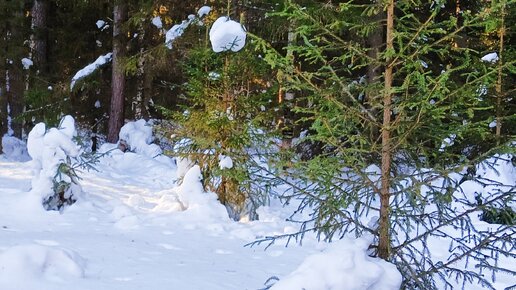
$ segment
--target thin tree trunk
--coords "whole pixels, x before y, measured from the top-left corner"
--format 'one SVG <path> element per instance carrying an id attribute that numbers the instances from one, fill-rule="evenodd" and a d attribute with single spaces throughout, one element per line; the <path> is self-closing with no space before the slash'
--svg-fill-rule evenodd
<path id="1" fill-rule="evenodd" d="M 124 123 L 124 100 L 125 78 L 124 70 L 122 60 L 125 54 L 125 49 L 123 40 L 124 36 L 121 30 L 121 26 L 125 20 L 127 14 L 125 1 L 120 0 L 116 2 L 114 9 L 113 43 L 112 74 L 112 93 L 110 111 L 109 117 L 107 141 L 113 143 L 117 142 L 119 132 Z"/>
<path id="2" fill-rule="evenodd" d="M 137 82 L 136 95 L 135 99 L 133 100 L 134 114 L 134 118 L 137 120 L 142 119 L 144 114 L 144 96 L 145 88 L 144 90 L 145 82 L 145 57 L 144 50 L 145 31 L 142 23 L 140 23 L 138 29 L 138 37 L 139 53 L 137 65 L 136 78 Z"/>
<path id="3" fill-rule="evenodd" d="M 387 64 L 385 70 L 385 77 L 383 101 L 383 121 L 381 134 L 382 138 L 381 163 L 381 181 L 380 204 L 379 235 L 378 256 L 383 259 L 389 259 L 391 253 L 390 230 L 390 206 L 389 202 L 390 196 L 391 178 L 390 174 L 391 170 L 391 132 L 392 93 L 391 91 L 393 79 L 393 66 L 391 59 L 387 59 Z M 386 50 L 389 51 L 393 49 L 394 13 L 394 0 L 389 0 L 387 8 Z"/>
<path id="4" fill-rule="evenodd" d="M 505 7 L 503 5 L 501 15 L 501 26 L 498 33 L 499 35 L 499 49 L 498 72 L 498 77 L 496 85 L 496 133 L 497 142 L 499 142 L 501 137 L 502 121 L 502 107 L 503 93 L 502 89 L 503 81 L 503 56 L 504 48 L 505 26 Z"/>
<path id="5" fill-rule="evenodd" d="M 5 78 L 6 74 L 5 65 L 6 59 L 4 58 L 3 57 L 0 61 L 0 117 L 0 154 L 3 152 L 2 143 L 1 141 L 3 136 L 4 136 L 7 131 L 7 103 L 5 87 Z"/>

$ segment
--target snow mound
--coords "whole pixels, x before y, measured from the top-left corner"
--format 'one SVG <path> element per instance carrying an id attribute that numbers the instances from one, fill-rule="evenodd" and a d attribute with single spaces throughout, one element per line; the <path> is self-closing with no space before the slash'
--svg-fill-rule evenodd
<path id="1" fill-rule="evenodd" d="M 398 290 L 401 284 L 401 275 L 394 265 L 380 259 L 369 257 L 366 252 L 370 241 L 363 239 L 356 239 L 344 238 L 346 239 L 331 243 L 325 251 L 307 257 L 301 265 L 293 272 L 286 277 L 275 284 L 270 290 L 296 290 L 300 289 L 321 290 L 335 289 L 358 290 L 368 289 L 369 290 Z"/>
<path id="2" fill-rule="evenodd" d="M 124 140 L 129 147 L 129 150 L 142 155 L 149 157 L 155 157 L 162 154 L 161 148 L 157 144 L 152 144 L 153 138 L 152 130 L 152 126 L 142 119 L 135 122 L 129 122 L 122 127 L 119 134 L 119 139 Z"/>
<path id="3" fill-rule="evenodd" d="M 32 289 L 26 286 L 32 284 L 37 286 L 41 280 L 55 282 L 63 282 L 70 279 L 83 278 L 85 273 L 85 260 L 75 252 L 46 246 L 36 245 L 22 245 L 9 248 L 0 254 L 0 289 Z"/>
<path id="4" fill-rule="evenodd" d="M 11 136 L 4 135 L 1 140 L 2 144 L 2 150 L 8 160 L 23 162 L 31 160 L 27 152 L 26 145 L 23 141 L 15 137 Z"/>
<path id="5" fill-rule="evenodd" d="M 229 17 L 224 16 L 217 19 L 213 24 L 210 30 L 209 35 L 212 46 L 213 51 L 217 53 L 225 51 L 231 51 L 236 52 L 241 50 L 245 46 L 246 38 L 246 32 L 243 26 L 239 23 L 230 19 Z"/>

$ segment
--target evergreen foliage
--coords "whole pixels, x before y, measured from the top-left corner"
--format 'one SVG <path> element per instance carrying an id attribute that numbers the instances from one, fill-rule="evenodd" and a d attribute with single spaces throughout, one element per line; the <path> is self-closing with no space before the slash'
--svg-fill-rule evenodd
<path id="1" fill-rule="evenodd" d="M 183 111 L 172 115 L 179 125 L 173 133 L 179 155 L 190 159 L 201 166 L 203 174 L 205 188 L 216 192 L 220 202 L 226 206 L 231 217 L 237 220 L 247 215 L 252 219 L 256 218 L 255 209 L 267 201 L 270 188 L 261 188 L 265 178 L 260 173 L 255 163 L 259 161 L 258 151 L 267 150 L 269 131 L 272 124 L 268 112 L 273 96 L 271 85 L 267 78 L 268 74 L 266 64 L 249 49 L 237 54 L 227 53 L 217 54 L 209 49 L 201 47 L 190 51 L 184 64 L 184 70 L 189 79 L 186 84 Z M 220 158 L 230 157 L 234 166 L 228 168 L 219 165 Z"/>
<path id="2" fill-rule="evenodd" d="M 302 96 L 294 110 L 301 116 L 297 123 L 310 125 L 306 135 L 298 144 L 313 144 L 318 147 L 309 158 L 294 157 L 285 173 L 293 180 L 299 180 L 284 197 L 301 201 L 299 212 L 310 211 L 311 220 L 303 220 L 300 231 L 292 236 L 300 238 L 308 231 L 315 231 L 324 239 L 331 240 L 349 233 L 358 235 L 373 234 L 381 244 L 383 227 L 388 226 L 387 259 L 396 264 L 403 275 L 405 289 L 451 289 L 450 276 L 464 285 L 477 282 L 489 287 L 493 281 L 482 275 L 482 271 L 510 271 L 497 266 L 496 257 L 485 258 L 486 251 L 496 251 L 498 255 L 512 255 L 514 234 L 512 227 L 499 226 L 494 232 L 477 228 L 467 215 L 481 209 L 474 199 L 474 194 L 466 191 L 465 182 L 480 182 L 487 187 L 482 208 L 498 203 L 508 204 L 516 200 L 514 189 L 475 173 L 483 166 L 492 166 L 492 157 L 505 158 L 514 154 L 514 135 L 508 127 L 498 138 L 489 126 L 497 112 L 488 92 L 493 89 L 497 73 L 496 66 L 479 60 L 485 51 L 479 51 L 478 46 L 484 36 L 484 24 L 497 18 L 490 6 L 460 7 L 460 13 L 444 13 L 450 8 L 448 3 L 421 3 L 395 1 L 392 50 L 383 48 L 373 59 L 369 52 L 373 49 L 367 40 L 381 23 L 374 15 L 382 14 L 383 7 L 356 1 L 301 6 L 288 0 L 285 9 L 275 15 L 293 23 L 297 43 L 287 46 L 287 58 L 265 43 L 260 43 L 267 54 L 265 58 L 273 68 L 286 73 L 282 85 Z M 430 256 L 426 241 L 445 237 L 450 243 L 450 256 L 441 261 Z M 387 222 L 382 222 L 379 200 L 383 193 L 384 168 L 387 168 L 389 198 Z M 387 73 L 368 80 L 366 73 L 370 65 L 386 71 L 392 67 L 392 79 L 387 79 Z M 475 261 L 480 273 L 471 268 L 457 269 L 453 264 L 460 261 Z M 507 73 L 514 70 L 514 59 L 506 59 L 497 67 Z M 446 234 L 446 227 L 460 228 L 465 236 L 456 237 Z M 503 119 L 510 122 L 515 111 L 504 111 Z M 381 255 L 377 243 L 372 245 L 372 254 Z M 512 106 L 504 99 L 500 105 L 508 109 Z M 386 95 L 392 95 L 392 103 L 385 104 Z M 383 158 L 386 153 L 392 157 L 392 162 Z M 390 139 L 385 139 L 384 131 L 390 132 Z M 386 112 L 391 120 L 386 126 Z"/>

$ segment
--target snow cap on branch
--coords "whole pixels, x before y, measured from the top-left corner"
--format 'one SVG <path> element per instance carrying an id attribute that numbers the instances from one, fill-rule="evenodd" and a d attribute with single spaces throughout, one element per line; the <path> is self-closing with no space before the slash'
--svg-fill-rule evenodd
<path id="1" fill-rule="evenodd" d="M 224 16 L 217 19 L 213 24 L 211 28 L 209 33 L 210 39 L 212 46 L 213 51 L 217 53 L 225 51 L 231 51 L 236 52 L 241 50 L 245 46 L 246 38 L 246 32 L 244 27 L 239 23 L 230 19 L 229 17 Z"/>

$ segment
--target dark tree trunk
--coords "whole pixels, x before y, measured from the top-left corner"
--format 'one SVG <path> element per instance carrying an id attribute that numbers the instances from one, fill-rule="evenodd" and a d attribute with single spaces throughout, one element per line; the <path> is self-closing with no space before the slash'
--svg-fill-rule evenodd
<path id="1" fill-rule="evenodd" d="M 122 60 L 125 54 L 124 37 L 121 27 L 127 16 L 127 7 L 124 1 L 116 1 L 114 8 L 113 44 L 112 73 L 112 90 L 111 103 L 109 117 L 108 132 L 107 141 L 113 143 L 117 142 L 119 132 L 124 123 L 124 111 L 125 103 L 124 105 L 125 98 L 124 94 L 125 84 L 125 75 Z"/>
<path id="2" fill-rule="evenodd" d="M 33 57 L 34 64 L 37 70 L 36 73 L 37 75 L 41 74 L 45 75 L 48 71 L 47 64 L 47 47 L 48 31 L 47 27 L 48 13 L 48 0 L 35 0 L 33 4 L 31 12 L 32 16 L 32 29 L 33 33 L 31 41 L 31 50 Z"/>
<path id="3" fill-rule="evenodd" d="M 5 38 L 6 44 L 6 54 L 7 58 L 6 69 L 5 80 L 5 90 L 8 108 L 8 116 L 11 117 L 11 123 L 12 135 L 18 138 L 22 138 L 23 130 L 23 123 L 21 116 L 24 111 L 24 90 L 25 88 L 24 73 L 22 69 L 21 59 L 23 56 L 23 44 L 24 40 L 23 33 L 23 11 L 21 6 L 17 6 L 15 2 L 11 2 L 13 6 L 8 8 L 7 15 L 13 15 L 6 21 L 6 33 Z"/>

